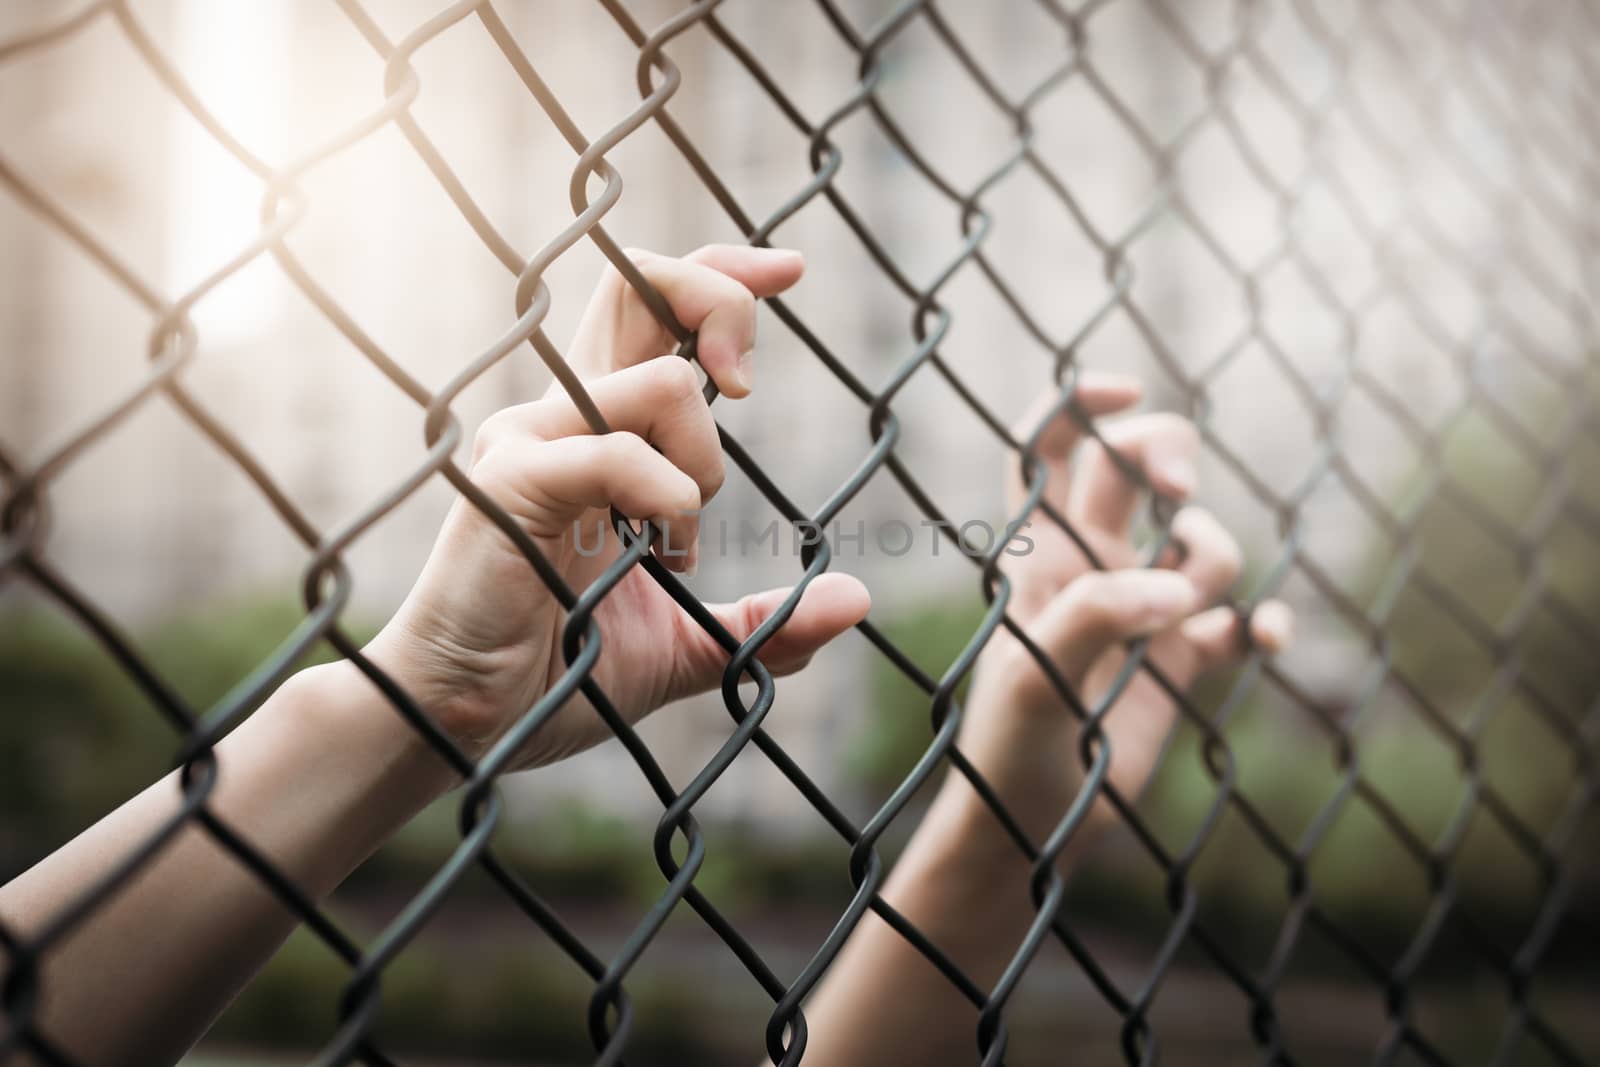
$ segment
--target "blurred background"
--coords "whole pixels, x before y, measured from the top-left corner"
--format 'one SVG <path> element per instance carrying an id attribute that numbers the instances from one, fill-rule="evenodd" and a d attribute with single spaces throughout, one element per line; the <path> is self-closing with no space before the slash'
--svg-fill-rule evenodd
<path id="1" fill-rule="evenodd" d="M 1009 423 L 1051 385 L 1056 352 L 1146 378 L 1149 408 L 1187 411 L 1207 428 L 1201 497 L 1242 539 L 1250 565 L 1240 593 L 1286 596 L 1303 620 L 1279 682 L 1214 679 L 1200 692 L 1236 759 L 1237 786 L 1291 843 L 1333 821 L 1308 860 L 1318 906 L 1393 967 L 1431 914 L 1430 875 L 1399 835 L 1445 849 L 1459 908 L 1510 958 L 1542 921 L 1557 921 L 1531 1000 L 1585 1056 L 1599 1056 L 1594 789 L 1600 612 L 1600 431 L 1595 428 L 1595 17 L 1580 3 L 1138 0 L 1068 5 L 1084 35 L 1075 66 L 1066 33 L 1037 0 L 940 7 L 980 68 L 1012 102 L 1049 83 L 1030 110 L 1032 161 L 981 191 L 990 277 L 969 263 L 938 294 L 953 318 L 940 357 L 987 409 Z M 266 656 L 295 624 L 306 551 L 241 473 L 167 402 L 146 403 L 49 482 L 46 556 L 114 618 L 191 701 L 204 708 Z M 102 16 L 56 44 L 0 61 L 0 160 L 81 223 L 166 299 L 178 299 L 256 236 L 264 187 L 156 79 L 113 20 Z M 423 416 L 262 256 L 195 305 L 199 352 L 183 380 L 324 531 L 356 515 L 424 460 Z M 409 372 L 436 389 L 511 326 L 515 279 L 466 223 L 399 131 L 387 125 L 300 179 L 309 209 L 287 243 L 356 322 Z M 0 873 L 22 870 L 167 768 L 177 742 L 90 637 L 25 582 L 0 580 Z M 588 1062 L 585 977 L 476 875 L 386 977 L 381 1035 L 396 1052 L 437 1064 Z M 144 380 L 153 319 L 128 291 L 24 203 L 10 180 L 0 208 L 0 447 L 24 469 Z M 283 166 L 381 106 L 384 63 L 337 5 L 308 0 L 133 0 L 138 19 L 226 128 L 261 159 Z M 618 745 L 504 783 L 513 808 L 499 845 L 603 957 L 619 945 L 663 886 L 649 848 L 660 806 Z M 526 258 L 567 225 L 574 154 L 473 18 L 421 47 L 414 115 L 499 232 Z M 702 885 L 783 975 L 796 974 L 851 896 L 844 846 L 770 763 L 742 754 L 696 810 L 711 843 Z M 857 822 L 865 821 L 911 767 L 930 735 L 927 700 L 854 633 L 781 685 L 768 730 Z M 716 405 L 719 420 L 802 508 L 819 508 L 871 449 L 868 410 L 765 308 L 754 397 Z M 751 217 L 764 220 L 812 180 L 808 140 L 704 25 L 667 46 L 685 78 L 669 109 Z M 721 943 L 683 908 L 629 982 L 640 1017 L 639 1063 L 751 1063 L 771 1006 Z M 809 271 L 788 303 L 856 377 L 878 388 L 917 350 L 916 304 L 893 285 L 826 199 L 811 200 L 771 240 L 805 250 Z M 921 17 L 881 49 L 879 100 L 931 170 L 970 192 L 1018 150 L 1017 128 Z M 855 109 L 827 132 L 844 160 L 833 185 L 913 283 L 928 285 L 963 251 L 962 209 L 906 158 L 867 109 Z M 849 546 L 835 564 L 868 582 L 875 621 L 937 675 L 961 652 L 984 608 L 978 569 L 922 527 L 912 554 Z M 519 44 L 589 138 L 636 108 L 638 49 L 595 0 L 502 4 Z M 313 938 L 295 938 L 195 1055 L 196 1065 L 297 1062 L 330 1036 L 344 969 Z M 903 460 L 947 515 L 1002 524 L 1003 445 L 947 380 L 919 372 L 896 398 Z M 1126 990 L 1143 983 L 1172 920 L 1163 872 L 1127 833 L 1107 841 L 1074 883 L 1067 917 Z M 608 154 L 625 187 L 605 226 L 620 243 L 673 254 L 743 237 L 666 137 L 649 124 Z M 1306 1063 L 1367 1062 L 1385 1032 L 1384 992 L 1312 929 L 1299 937 L 1278 1002 L 1293 1052 Z M 861 59 L 814 4 L 726 0 L 716 13 L 815 126 L 857 91 Z M 1292 903 L 1286 867 L 1227 806 L 1190 872 L 1202 915 L 1254 969 L 1264 967 Z M 1120 1021 L 1058 944 L 1049 944 L 1018 994 L 1013 1063 L 1116 1062 Z M 1508 1018 L 1506 979 L 1447 922 L 1414 986 L 1417 1027 L 1460 1063 L 1488 1060 Z M 1253 1060 L 1248 1000 L 1187 942 L 1150 1015 L 1175 1063 Z M 352 546 L 353 630 L 373 632 L 409 588 L 453 493 L 437 478 Z M 448 802 L 415 823 L 341 889 L 332 906 L 354 931 L 377 932 L 458 841 Z M 1219 796 L 1191 725 L 1180 730 L 1142 810 L 1171 853 L 1183 851 Z M 719 698 L 664 710 L 641 733 L 681 785 L 733 728 Z M 794 582 L 802 567 L 785 538 L 776 549 L 704 553 L 694 590 L 707 600 Z M 455 407 L 465 424 L 543 392 L 549 376 L 524 347 L 472 384 Z M 549 336 L 564 345 L 605 262 L 583 241 L 551 266 Z M 1361 801 L 1329 807 L 1344 778 L 1329 721 L 1351 730 L 1364 779 L 1405 818 L 1399 831 Z M 890 478 L 876 477 L 840 518 L 846 532 L 922 515 Z M 734 470 L 710 519 L 763 527 L 780 515 Z M 398 41 L 439 11 L 437 1 L 373 0 L 372 19 Z M 55 0 L 0 5 L 0 40 L 60 19 Z M 1476 798 L 1486 782 L 1534 837 L 1520 842 Z M 1570 910 L 1556 919 L 1542 846 L 1570 877 Z M 1427 710 L 1478 736 L 1474 774 Z M 864 33 L 895 6 L 884 0 L 836 5 Z M 624 4 L 648 30 L 682 9 L 662 0 Z M 891 833 L 891 856 L 916 820 L 912 810 Z M 1547 1063 L 1528 1041 L 1508 1063 Z"/>

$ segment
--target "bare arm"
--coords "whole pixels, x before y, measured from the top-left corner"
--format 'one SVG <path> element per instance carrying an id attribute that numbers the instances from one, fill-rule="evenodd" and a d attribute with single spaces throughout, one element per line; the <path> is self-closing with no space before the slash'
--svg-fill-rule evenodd
<path id="1" fill-rule="evenodd" d="M 42 1035 L 87 1064 L 156 1064 L 176 1061 L 280 945 L 298 922 L 256 878 L 199 827 L 189 826 L 107 904 L 43 954 L 36 1016 Z M 453 776 L 438 757 L 425 750 L 367 682 L 339 663 L 297 675 L 217 747 L 222 773 L 207 805 L 314 899 L 326 894 L 400 826 L 452 783 Z M 26 938 L 120 861 L 135 843 L 151 837 L 181 806 L 176 772 L 157 782 L 0 891 L 0 910 L 11 929 Z"/>
<path id="2" fill-rule="evenodd" d="M 471 475 L 576 588 L 585 588 L 620 552 L 613 535 L 598 554 L 577 553 L 574 532 L 609 528 L 609 509 L 672 526 L 675 545 L 693 543 L 697 511 L 721 487 L 723 462 L 715 427 L 695 376 L 642 303 L 614 271 L 596 291 L 570 357 L 613 432 L 595 435 L 562 390 L 493 415 L 480 430 Z M 189 825 L 138 875 L 40 956 L 39 999 L 26 1014 L 30 1030 L 92 1067 L 151 1067 L 180 1057 L 283 942 L 295 920 L 255 878 L 200 829 Z M 349 663 L 308 670 L 290 680 L 218 747 L 219 775 L 210 807 L 314 900 L 325 895 L 402 824 L 454 783 L 454 777 Z M 408 600 L 367 651 L 475 759 L 527 712 L 566 669 L 557 651 L 565 613 L 503 533 L 476 510 L 457 502 Z M 603 652 L 593 675 L 628 719 L 719 683 L 728 657 L 647 575 L 635 567 L 596 611 Z M 639 266 L 699 339 L 700 362 L 726 396 L 749 394 L 756 297 L 783 291 L 799 277 L 803 264 L 796 253 L 712 246 L 682 260 L 638 253 Z M 0 922 L 27 946 L 125 857 L 156 834 L 181 803 L 177 783 L 169 776 L 0 889 Z M 835 575 L 813 581 L 788 621 L 763 649 L 763 661 L 777 673 L 798 669 L 821 645 L 865 616 L 867 593 L 853 578 Z M 545 764 L 604 740 L 610 733 L 584 701 L 563 705 L 515 755 L 511 769 Z M 774 613 L 789 591 L 776 590 L 710 609 L 741 640 Z M 694 560 L 657 547 L 664 566 L 685 571 Z"/>
<path id="3" fill-rule="evenodd" d="M 1122 664 L 1125 641 L 1149 636 L 1152 659 L 1179 685 L 1239 657 L 1245 647 L 1230 609 L 1209 608 L 1237 577 L 1241 560 L 1234 540 L 1209 514 L 1192 506 L 1178 513 L 1174 530 L 1187 552 L 1173 570 L 1136 569 L 1127 533 L 1139 496 L 1096 444 L 1068 486 L 1076 433 L 1069 419 L 1058 417 L 1039 438 L 1046 497 L 1082 531 L 1110 570 L 1096 573 L 1066 535 L 1042 519 L 1031 526 L 1032 552 L 1004 558 L 1013 596 L 1010 612 L 1090 707 L 1107 691 Z M 887 881 L 882 895 L 946 953 L 986 994 L 993 990 L 1037 915 L 1030 891 L 1031 866 L 964 778 L 952 772 Z M 806 1008 L 810 1037 L 806 1061 L 836 1067 L 900 1062 L 935 1065 L 979 1063 L 978 1008 L 902 937 L 869 912 Z M 1000 631 L 982 653 L 957 742 L 1035 843 L 1041 843 L 1071 806 L 1081 782 L 1077 722 L 1020 642 Z M 1175 708 L 1151 679 L 1140 674 L 1106 715 L 1112 782 L 1125 797 L 1139 795 L 1172 726 Z M 1131 416 L 1107 431 L 1111 442 L 1160 490 L 1182 500 L 1194 490 L 1197 439 L 1190 425 L 1170 415 Z M 1137 399 L 1137 382 L 1085 374 L 1077 398 L 1093 415 L 1114 412 Z M 1113 814 L 1103 799 L 1095 804 L 1058 861 L 1058 871 L 1068 877 Z M 1288 643 L 1292 621 L 1286 606 L 1271 601 L 1254 612 L 1252 637 L 1269 652 Z M 1009 512 L 1019 515 L 1026 495 L 1018 472 L 1012 471 Z"/>
<path id="4" fill-rule="evenodd" d="M 575 552 L 572 525 L 604 523 L 607 510 L 690 527 L 676 543 L 693 541 L 691 512 L 717 491 L 723 474 L 714 425 L 684 364 L 657 357 L 671 342 L 617 276 L 607 278 L 586 316 L 572 357 L 615 433 L 594 436 L 562 393 L 499 413 L 481 430 L 472 475 L 580 589 L 613 560 L 614 544 L 596 558 Z M 274 952 L 296 921 L 266 889 L 200 829 L 188 826 L 141 874 L 43 955 L 31 1028 L 93 1067 L 171 1063 L 184 1052 Z M 325 895 L 402 824 L 453 784 L 453 775 L 347 663 L 299 674 L 221 744 L 213 810 L 315 900 Z M 554 654 L 563 612 L 502 535 L 473 509 L 457 504 L 410 598 L 369 650 L 473 757 L 482 753 L 548 689 L 564 666 Z M 1013 561 L 1016 615 L 1074 685 L 1092 694 L 1115 672 L 1122 640 L 1153 633 L 1155 655 L 1180 684 L 1239 650 L 1230 615 L 1202 609 L 1234 578 L 1238 551 L 1212 519 L 1191 509 L 1179 517 L 1189 554 L 1180 570 L 1089 574 L 1062 537 L 1039 530 L 1039 552 Z M 1033 917 L 1026 864 L 962 780 L 949 780 L 884 893 L 984 988 L 992 987 Z M 972 1062 L 977 1010 L 898 936 L 870 914 L 809 1006 L 812 1063 Z M 1073 722 L 1017 642 L 998 637 L 984 656 L 960 742 L 1037 841 L 1060 816 L 1076 791 Z M 629 718 L 718 683 L 727 656 L 637 569 L 596 613 L 606 647 L 595 675 Z M 747 394 L 755 296 L 780 291 L 800 274 L 797 256 L 713 247 L 682 261 L 640 254 L 640 264 L 686 324 L 699 330 L 701 363 L 729 396 Z M 26 943 L 173 814 L 181 797 L 169 776 L 0 890 L 0 920 Z M 778 673 L 799 668 L 818 647 L 865 616 L 866 593 L 853 579 L 827 575 L 812 584 L 789 622 L 764 649 L 763 660 Z M 1144 681 L 1125 694 L 1110 722 L 1118 788 L 1136 793 L 1171 722 L 1172 708 Z M 1091 460 L 1079 499 L 1058 502 L 1102 536 L 1112 566 L 1127 566 L 1131 494 Z M 1129 420 L 1126 447 L 1163 488 L 1181 497 L 1193 486 L 1175 473 L 1194 444 L 1172 421 Z M 608 736 L 585 703 L 570 702 L 517 755 L 515 766 L 538 766 Z M 740 639 L 771 615 L 788 591 L 778 590 L 711 608 Z M 1137 390 L 1121 380 L 1086 385 L 1080 399 L 1107 412 L 1131 402 Z M 1073 437 L 1060 428 L 1041 444 L 1058 492 Z M 1287 613 L 1259 612 L 1256 639 L 1271 648 L 1287 640 Z M 663 557 L 681 570 L 691 559 Z"/>

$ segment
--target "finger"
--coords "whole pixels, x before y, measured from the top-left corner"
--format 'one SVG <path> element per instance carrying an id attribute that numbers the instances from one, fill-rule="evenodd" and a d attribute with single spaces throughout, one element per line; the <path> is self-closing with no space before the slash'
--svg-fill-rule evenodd
<path id="1" fill-rule="evenodd" d="M 762 647 L 758 658 L 777 675 L 789 674 L 805 666 L 815 652 L 837 635 L 863 621 L 870 608 L 870 597 L 864 585 L 855 577 L 830 572 L 819 576 L 809 584 L 789 620 Z M 678 666 L 674 677 L 672 700 L 719 686 L 730 655 L 707 633 L 683 613 Z M 744 641 L 777 610 L 793 590 L 775 589 L 747 596 L 732 604 L 708 605 L 710 610 L 738 641 Z"/>
<path id="2" fill-rule="evenodd" d="M 1186 499 L 1196 488 L 1199 439 L 1192 422 L 1172 413 L 1158 413 L 1133 417 L 1106 428 L 1102 434 L 1104 441 L 1158 490 L 1179 499 Z M 1142 487 L 1126 475 L 1105 446 L 1095 440 L 1085 456 L 1072 490 L 1070 512 L 1075 519 L 1117 536 L 1125 535 L 1139 501 Z"/>
<path id="3" fill-rule="evenodd" d="M 587 390 L 612 431 L 626 431 L 644 438 L 699 485 L 702 506 L 718 492 L 725 478 L 725 463 L 714 418 L 701 393 L 698 378 L 687 362 L 675 356 L 663 356 L 587 382 Z M 549 440 L 591 433 L 590 425 L 563 391 L 542 400 L 509 408 L 490 417 L 479 430 L 480 450 L 506 435 L 530 435 Z"/>
<path id="4" fill-rule="evenodd" d="M 1198 593 L 1188 578 L 1173 571 L 1157 569 L 1130 569 L 1087 573 L 1068 584 L 1029 626 L 1029 634 L 1073 686 L 1079 686 L 1096 660 L 1112 646 L 1174 626 L 1199 607 Z"/>
<path id="5" fill-rule="evenodd" d="M 1183 557 L 1176 569 L 1190 579 L 1196 587 L 1202 604 L 1214 603 L 1228 591 L 1241 573 L 1243 560 L 1239 545 L 1230 532 L 1206 509 L 1190 506 L 1180 511 L 1173 521 L 1172 534 L 1183 550 Z"/>
<path id="6" fill-rule="evenodd" d="M 722 393 L 737 398 L 748 394 L 751 383 L 750 353 L 755 341 L 757 296 L 775 295 L 792 285 L 805 269 L 802 255 L 792 250 L 709 246 L 681 260 L 634 249 L 628 253 L 646 280 L 661 294 L 682 326 L 698 333 L 697 353 L 701 364 Z M 585 375 L 604 374 L 660 355 L 675 348 L 674 337 L 645 304 L 643 298 L 616 270 L 609 270 L 587 307 L 573 347 L 575 364 Z"/>
<path id="7" fill-rule="evenodd" d="M 1181 633 L 1195 652 L 1199 670 L 1208 671 L 1223 667 L 1242 658 L 1249 651 L 1250 643 L 1244 642 L 1239 617 L 1232 607 L 1217 607 L 1194 616 L 1183 623 Z M 1292 611 L 1283 601 L 1267 600 L 1256 606 L 1250 616 L 1252 644 L 1270 654 L 1281 652 L 1292 642 L 1294 619 Z"/>
<path id="8" fill-rule="evenodd" d="M 490 497 L 534 536 L 555 539 L 577 532 L 572 528 L 588 510 L 614 508 L 630 518 L 674 526 L 674 545 L 691 545 L 697 536 L 700 490 L 695 481 L 635 433 L 616 432 L 608 434 L 571 436 L 549 441 L 527 436 L 506 438 L 488 451 L 473 468 L 473 478 Z M 692 556 L 662 553 L 663 562 L 679 571 L 692 565 Z"/>
<path id="9" fill-rule="evenodd" d="M 697 333 L 697 359 L 720 391 L 732 398 L 747 396 L 753 384 L 753 357 L 757 328 L 755 288 L 744 279 L 760 284 L 763 296 L 782 291 L 797 280 L 805 267 L 802 256 L 796 251 L 747 248 L 741 251 L 725 247 L 720 252 L 679 259 L 645 254 L 636 260 L 644 276 L 663 294 L 680 322 L 688 329 Z M 736 270 L 736 274 L 702 262 L 706 258 Z M 625 354 L 630 350 L 622 343 L 618 350 Z"/>
<path id="10" fill-rule="evenodd" d="M 1037 470 L 1042 470 L 1047 479 L 1044 498 L 1059 508 L 1065 508 L 1070 456 L 1081 434 L 1077 421 L 1065 410 L 1050 416 L 1051 411 L 1059 402 L 1059 395 L 1048 395 L 1039 398 L 1013 429 L 1013 436 L 1024 444 L 1038 434 L 1034 450 Z M 1075 385 L 1075 400 L 1086 414 L 1096 417 L 1122 410 L 1137 402 L 1142 393 L 1140 380 L 1126 376 L 1085 371 Z M 1021 454 L 1009 460 L 1006 504 L 1008 515 L 1014 516 L 1021 511 L 1029 492 L 1029 486 L 1023 475 Z M 1041 428 L 1040 423 L 1047 418 L 1049 422 Z"/>
<path id="11" fill-rule="evenodd" d="M 758 248 L 746 245 L 713 244 L 701 247 L 683 258 L 708 267 L 739 281 L 759 299 L 779 295 L 797 282 L 804 272 L 804 256 L 799 250 Z"/>

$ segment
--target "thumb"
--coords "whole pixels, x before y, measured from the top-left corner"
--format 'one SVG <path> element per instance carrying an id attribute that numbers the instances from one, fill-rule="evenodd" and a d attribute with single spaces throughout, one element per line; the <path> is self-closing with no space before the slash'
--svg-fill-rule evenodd
<path id="1" fill-rule="evenodd" d="M 1087 573 L 1074 580 L 1049 603 L 1029 627 L 1029 634 L 1075 688 L 1080 687 L 1093 664 L 1111 647 L 1131 639 L 1148 636 L 1175 625 L 1199 608 L 1199 593 L 1187 577 L 1166 569 L 1132 569 Z M 1032 671 L 1040 684 L 1046 683 L 1042 672 Z"/>
<path id="2" fill-rule="evenodd" d="M 760 648 L 759 659 L 778 676 L 802 669 L 816 651 L 839 634 L 864 620 L 870 608 L 870 597 L 864 585 L 851 575 L 826 572 L 809 583 L 789 620 Z M 689 622 L 681 637 L 671 699 L 677 699 L 719 686 L 730 656 L 711 635 Z M 733 603 L 707 605 L 709 611 L 741 643 L 774 614 L 793 591 L 791 586 L 748 595 Z"/>

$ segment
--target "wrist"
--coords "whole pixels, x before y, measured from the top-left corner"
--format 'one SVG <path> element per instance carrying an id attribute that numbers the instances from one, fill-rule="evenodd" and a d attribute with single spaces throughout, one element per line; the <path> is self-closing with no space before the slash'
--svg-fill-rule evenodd
<path id="1" fill-rule="evenodd" d="M 995 812 L 963 776 L 952 770 L 932 804 L 907 859 L 914 858 L 918 877 L 937 877 L 955 890 L 981 895 L 1030 886 L 1035 865 Z M 1072 802 L 1072 794 L 1052 795 L 1054 802 L 1046 808 L 1031 797 L 1017 795 L 1016 791 L 1001 790 L 1000 801 L 1036 850 L 1043 847 Z M 1100 834 L 1105 821 L 1105 801 L 1095 803 L 1061 850 L 1055 866 L 1067 878 Z"/>
<path id="2" fill-rule="evenodd" d="M 1017 684 L 1017 678 L 1035 667 L 1007 662 L 998 670 L 982 670 L 968 702 L 958 745 L 1012 820 L 1035 847 L 1041 849 L 1078 801 L 1086 779 L 1078 748 L 1080 725 L 1056 699 L 1041 700 Z M 1020 856 L 1024 854 L 993 810 L 964 777 L 952 771 L 940 801 L 952 809 L 950 820 L 969 836 L 987 838 L 995 848 Z M 1109 803 L 1097 797 L 1067 840 L 1058 863 L 1063 872 L 1099 837 L 1112 816 Z"/>
<path id="3" fill-rule="evenodd" d="M 358 778 L 368 781 L 383 798 L 403 810 L 416 812 L 454 787 L 461 779 L 444 758 L 402 715 L 375 684 L 351 662 L 340 660 L 305 669 L 288 680 L 280 691 L 299 729 L 341 748 Z"/>
<path id="4" fill-rule="evenodd" d="M 528 672 L 521 649 L 508 648 L 487 652 L 473 648 L 428 622 L 433 612 L 409 610 L 409 606 L 396 615 L 363 650 L 368 661 L 398 685 L 472 761 L 480 758 L 511 721 L 512 709 L 525 708 L 536 696 L 522 679 Z M 377 690 L 363 677 L 362 681 L 377 695 Z M 390 705 L 391 716 L 404 723 Z"/>
<path id="5" fill-rule="evenodd" d="M 954 772 L 945 781 L 883 888 L 883 897 L 946 953 L 971 978 L 985 989 L 997 981 L 1036 914 L 1031 895 L 1032 864 L 967 782 Z"/>
<path id="6" fill-rule="evenodd" d="M 221 741 L 217 749 L 219 776 L 207 803 L 212 811 L 315 899 L 329 892 L 411 818 L 450 788 L 456 778 L 442 758 L 432 751 L 353 665 L 343 661 L 303 670 L 286 681 L 259 710 Z"/>

